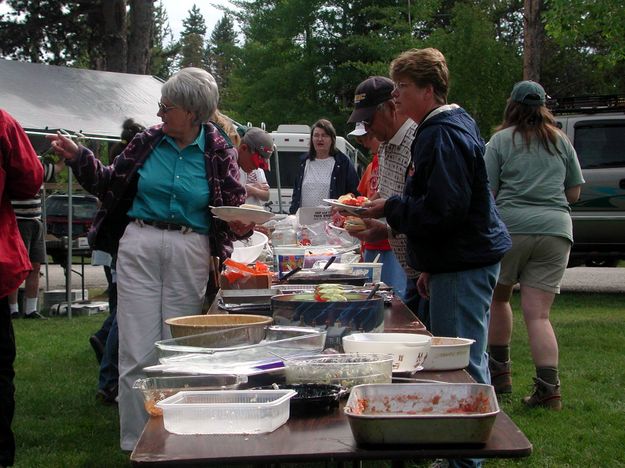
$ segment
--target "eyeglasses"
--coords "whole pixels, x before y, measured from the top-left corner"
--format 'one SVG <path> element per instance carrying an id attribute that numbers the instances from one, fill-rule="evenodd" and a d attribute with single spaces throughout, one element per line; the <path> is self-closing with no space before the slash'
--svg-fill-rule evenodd
<path id="1" fill-rule="evenodd" d="M 401 91 L 404 88 L 408 86 L 409 86 L 410 83 L 406 82 L 395 82 L 393 92 L 397 91 Z"/>
<path id="2" fill-rule="evenodd" d="M 173 109 L 177 108 L 177 106 L 168 106 L 163 103 L 159 101 L 158 104 L 158 108 L 161 113 L 165 114 L 169 111 Z"/>

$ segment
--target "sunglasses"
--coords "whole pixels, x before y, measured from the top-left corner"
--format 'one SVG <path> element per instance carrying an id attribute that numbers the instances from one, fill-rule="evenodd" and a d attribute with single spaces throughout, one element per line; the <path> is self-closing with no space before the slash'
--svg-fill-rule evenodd
<path id="1" fill-rule="evenodd" d="M 259 169 L 268 170 L 269 168 L 268 161 L 264 158 L 257 152 L 252 153 L 252 161 L 257 169 Z"/>
<path id="2" fill-rule="evenodd" d="M 177 108 L 177 106 L 168 106 L 159 101 L 158 104 L 158 108 L 161 113 L 165 114 L 169 111 L 173 109 Z"/>

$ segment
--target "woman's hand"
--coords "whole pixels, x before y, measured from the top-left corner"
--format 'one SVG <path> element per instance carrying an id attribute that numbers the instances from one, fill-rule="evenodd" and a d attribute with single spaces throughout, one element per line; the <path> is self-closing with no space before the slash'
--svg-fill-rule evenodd
<path id="1" fill-rule="evenodd" d="M 430 274 L 425 272 L 421 272 L 417 280 L 417 290 L 420 296 L 425 299 L 429 299 L 429 282 Z"/>
<path id="2" fill-rule="evenodd" d="M 378 198 L 365 204 L 361 207 L 365 209 L 365 211 L 359 213 L 359 216 L 363 218 L 379 218 L 384 217 L 384 210 L 386 199 L 384 198 Z"/>
<path id="3" fill-rule="evenodd" d="M 243 223 L 239 221 L 232 221 L 227 223 L 230 228 L 237 236 L 241 237 L 249 232 L 254 229 L 255 225 L 253 222 L 248 224 Z"/>
<path id="4" fill-rule="evenodd" d="M 375 242 L 383 240 L 388 238 L 388 234 L 387 225 L 380 221 L 372 219 L 362 219 L 366 227 L 360 231 L 347 231 L 350 235 L 364 242 Z"/>
<path id="5" fill-rule="evenodd" d="M 71 160 L 75 158 L 78 153 L 78 146 L 69 138 L 63 135 L 59 132 L 55 135 L 47 135 L 46 138 L 51 141 L 51 145 L 55 153 L 56 154 L 66 160 Z"/>

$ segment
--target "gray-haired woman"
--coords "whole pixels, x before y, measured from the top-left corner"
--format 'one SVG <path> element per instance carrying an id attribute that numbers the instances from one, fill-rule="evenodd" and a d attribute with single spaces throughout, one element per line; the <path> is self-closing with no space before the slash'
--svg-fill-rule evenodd
<path id="1" fill-rule="evenodd" d="M 50 137 L 53 147 L 66 161 L 83 187 L 100 198 L 102 205 L 94 220 L 89 236 L 91 247 L 117 255 L 119 348 L 119 400 L 121 449 L 133 450 L 147 419 L 141 396 L 131 389 L 135 380 L 143 376 L 143 368 L 158 363 L 153 342 L 172 337 L 165 320 L 169 318 L 200 313 L 209 274 L 209 260 L 212 252 L 223 260 L 231 254 L 232 240 L 247 233 L 252 226 L 224 223 L 211 215 L 209 206 L 238 206 L 245 201 L 245 189 L 239 184 L 236 151 L 213 124 L 206 123 L 216 110 L 219 97 L 217 83 L 208 72 L 195 68 L 185 68 L 173 75 L 163 86 L 157 114 L 163 122 L 136 136 L 110 166 L 103 166 L 89 150 L 60 135 Z"/>

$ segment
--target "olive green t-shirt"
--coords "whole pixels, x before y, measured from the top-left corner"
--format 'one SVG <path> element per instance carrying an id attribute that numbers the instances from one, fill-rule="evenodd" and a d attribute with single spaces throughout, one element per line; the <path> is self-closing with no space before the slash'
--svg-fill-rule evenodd
<path id="1" fill-rule="evenodd" d="M 561 236 L 573 241 L 572 224 L 569 205 L 565 195 L 565 189 L 582 184 L 584 181 L 576 153 L 568 138 L 562 134 L 557 141 L 556 148 L 551 155 L 535 137 L 528 146 L 519 132 L 513 136 L 514 126 L 495 133 L 486 147 L 485 160 L 491 190 L 496 194 L 496 204 L 503 220 L 511 234 L 531 234 Z"/>

